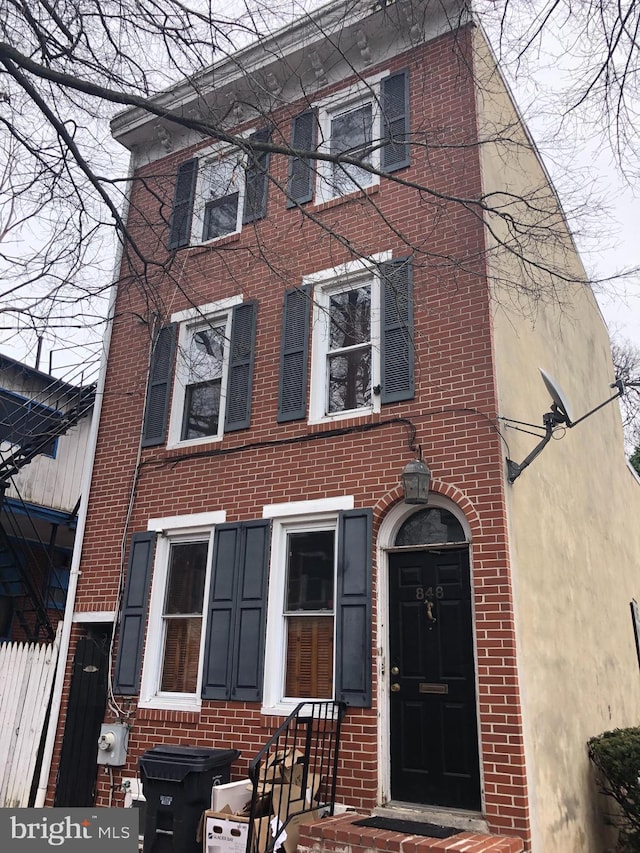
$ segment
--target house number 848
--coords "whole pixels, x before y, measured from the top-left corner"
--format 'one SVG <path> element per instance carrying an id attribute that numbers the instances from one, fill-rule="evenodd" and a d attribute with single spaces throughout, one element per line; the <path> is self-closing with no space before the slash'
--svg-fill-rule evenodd
<path id="1" fill-rule="evenodd" d="M 442 586 L 430 587 L 425 588 L 421 586 L 416 587 L 416 600 L 432 600 L 434 597 L 439 600 L 444 598 L 444 590 Z"/>

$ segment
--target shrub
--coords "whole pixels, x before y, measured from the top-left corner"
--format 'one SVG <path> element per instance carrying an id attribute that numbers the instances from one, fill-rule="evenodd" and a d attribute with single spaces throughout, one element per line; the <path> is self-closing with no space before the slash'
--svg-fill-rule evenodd
<path id="1" fill-rule="evenodd" d="M 621 835 L 621 850 L 640 852 L 640 727 L 633 727 L 608 731 L 588 741 L 589 758 L 600 771 L 604 781 L 603 791 L 617 802 L 622 810 Z"/>

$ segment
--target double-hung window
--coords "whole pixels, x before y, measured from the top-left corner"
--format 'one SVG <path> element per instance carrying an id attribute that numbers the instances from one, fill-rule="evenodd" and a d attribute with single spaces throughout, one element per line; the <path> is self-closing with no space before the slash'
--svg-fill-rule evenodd
<path id="1" fill-rule="evenodd" d="M 161 328 L 155 338 L 150 369 L 143 433 L 143 447 L 164 443 L 168 431 L 169 446 L 200 443 L 221 438 L 224 432 L 247 428 L 250 422 L 251 395 L 257 306 L 256 302 L 242 302 L 241 295 L 174 314 L 170 325 Z"/>
<path id="2" fill-rule="evenodd" d="M 390 252 L 315 273 L 304 278 L 300 286 L 285 293 L 282 320 L 278 421 L 283 422 L 303 418 L 308 412 L 311 423 L 363 415 L 380 411 L 381 405 L 412 399 L 414 392 L 412 258 L 391 259 Z M 309 351 L 311 355 L 311 388 L 307 410 L 307 366 Z"/>
<path id="3" fill-rule="evenodd" d="M 328 114 L 326 120 L 327 129 L 329 134 L 329 146 L 331 155 L 346 155 L 368 165 L 379 166 L 378 148 L 374 143 L 374 132 L 379 123 L 376 110 L 376 102 L 369 100 L 363 103 L 347 107 Z M 323 187 L 324 194 L 328 193 L 332 196 L 340 196 L 371 185 L 378 180 L 371 172 L 354 164 L 346 163 L 331 163 L 328 185 Z"/>
<path id="4" fill-rule="evenodd" d="M 130 566 L 121 638 L 122 652 L 126 658 L 142 652 L 141 638 L 137 650 L 127 635 L 127 619 L 132 618 L 137 631 L 144 629 L 144 621 L 136 619 L 134 614 L 126 608 L 129 589 L 141 587 L 143 574 L 153 564 L 149 614 L 140 695 L 140 705 L 157 708 L 194 709 L 200 707 L 202 683 L 202 665 L 205 643 L 206 605 L 210 579 L 215 526 L 224 521 L 224 511 L 149 520 L 149 531 L 159 530 L 154 557 L 153 549 L 145 548 L 144 556 L 136 566 L 134 549 Z M 119 661 L 117 671 L 124 665 Z"/>
<path id="5" fill-rule="evenodd" d="M 228 156 L 201 162 L 198 191 L 194 216 L 194 237 L 204 243 L 210 240 L 240 231 L 242 224 L 242 205 L 244 198 L 244 166 L 241 158 Z"/>
<path id="6" fill-rule="evenodd" d="M 380 410 L 380 275 L 374 263 L 355 263 L 314 276 L 312 365 L 310 419 L 314 421 Z"/>
<path id="7" fill-rule="evenodd" d="M 291 134 L 291 146 L 297 152 L 311 151 L 316 147 L 323 154 L 330 155 L 327 160 L 320 159 L 316 162 L 300 153 L 292 155 L 289 169 L 288 206 L 293 207 L 311 200 L 314 196 L 315 181 L 315 203 L 322 203 L 380 183 L 380 173 L 388 174 L 410 165 L 408 81 L 408 73 L 403 71 L 395 74 L 385 73 L 360 81 L 348 89 L 319 102 L 314 108 L 293 118 Z M 355 162 L 335 162 L 334 157 L 348 158 Z"/>
<path id="8" fill-rule="evenodd" d="M 326 386 L 326 413 L 331 414 L 370 407 L 372 402 L 373 359 L 372 354 L 372 298 L 374 287 L 373 278 L 349 287 L 328 292 L 326 296 L 328 303 L 328 314 L 326 321 L 328 336 L 325 372 Z"/>
<path id="9" fill-rule="evenodd" d="M 167 575 L 162 611 L 161 642 L 163 651 L 158 686 L 160 694 L 196 694 L 198 686 L 198 677 L 203 618 L 204 593 L 209 549 L 209 538 L 171 542 L 169 549 Z"/>
<path id="10" fill-rule="evenodd" d="M 252 147 L 256 143 L 267 143 L 271 133 L 266 129 L 249 135 L 244 145 L 237 149 L 225 148 L 210 149 L 181 164 L 178 169 L 170 220 L 169 249 L 177 249 L 192 245 L 204 244 L 222 237 L 239 233 L 243 225 L 258 221 L 266 215 L 269 154 Z"/>
<path id="11" fill-rule="evenodd" d="M 371 514 L 369 510 L 354 510 L 351 495 L 325 499 L 264 507 L 264 515 L 273 519 L 263 706 L 266 713 L 283 713 L 302 700 L 342 699 L 356 705 L 365 705 L 370 701 L 371 559 Z"/>
<path id="12" fill-rule="evenodd" d="M 135 532 L 132 537 L 118 638 L 118 654 L 114 674 L 114 691 L 119 695 L 138 695 L 141 707 L 172 710 L 199 710 L 203 699 L 260 700 L 262 691 L 267 588 L 271 525 L 267 519 L 225 524 L 225 511 L 219 510 L 190 515 L 149 519 L 147 532 Z"/>
<path id="13" fill-rule="evenodd" d="M 380 155 L 381 113 L 377 94 L 378 86 L 357 92 L 355 100 L 345 101 L 343 95 L 323 103 L 318 111 L 320 151 L 335 156 L 343 155 L 379 171 L 381 163 Z M 357 164 L 319 160 L 316 193 L 316 199 L 318 203 L 342 196 L 379 183 L 379 176 Z"/>
<path id="14" fill-rule="evenodd" d="M 285 655 L 285 674 L 284 695 L 288 697 L 329 699 L 333 697 L 334 604 L 335 596 L 335 524 L 329 529 L 288 530 L 287 535 L 286 573 L 284 601 Z"/>
<path id="15" fill-rule="evenodd" d="M 221 394 L 223 379 L 226 375 L 228 359 L 228 317 L 214 320 L 186 327 L 184 338 L 184 352 L 181 356 L 182 379 L 184 394 L 180 440 L 183 441 L 219 435 L 220 430 Z"/>
<path id="16" fill-rule="evenodd" d="M 238 299 L 202 306 L 198 311 L 190 310 L 174 315 L 172 321 L 179 323 L 178 344 L 174 388 L 169 429 L 169 443 L 197 442 L 218 437 L 222 434 L 227 396 L 226 391 L 229 362 L 232 306 Z"/>

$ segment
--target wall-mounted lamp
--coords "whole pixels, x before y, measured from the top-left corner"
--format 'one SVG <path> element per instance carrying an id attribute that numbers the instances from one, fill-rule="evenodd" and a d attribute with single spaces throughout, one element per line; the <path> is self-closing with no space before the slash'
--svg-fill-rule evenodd
<path id="1" fill-rule="evenodd" d="M 405 503 L 410 504 L 428 504 L 431 471 L 422 459 L 422 454 L 420 448 L 420 458 L 410 461 L 405 467 L 401 476 Z"/>

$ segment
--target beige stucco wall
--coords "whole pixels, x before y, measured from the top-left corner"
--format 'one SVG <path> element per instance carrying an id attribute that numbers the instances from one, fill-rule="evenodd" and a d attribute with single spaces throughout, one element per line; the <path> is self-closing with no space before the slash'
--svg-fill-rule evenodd
<path id="1" fill-rule="evenodd" d="M 585 745 L 588 738 L 610 728 L 640 724 L 640 675 L 630 612 L 630 599 L 640 599 L 640 483 L 626 463 L 617 401 L 570 430 L 560 431 L 540 455 L 507 490 L 510 545 L 533 831 L 533 851 L 543 853 L 602 853 L 611 841 L 601 816 Z M 533 227 L 535 239 L 519 245 L 508 223 L 490 214 L 489 271 L 492 278 L 495 367 L 501 415 L 539 425 L 552 403 L 538 373 L 539 366 L 552 374 L 567 393 L 577 418 L 610 396 L 614 377 L 607 331 L 559 213 L 543 171 L 522 130 L 504 85 L 497 75 L 480 31 L 475 31 L 480 133 L 487 141 L 481 148 L 485 192 L 504 191 L 536 199 L 532 209 L 503 195 L 504 209 Z M 510 457 L 520 463 L 538 440 L 500 423 Z M 511 240 L 508 251 L 498 245 L 501 239 Z M 524 251 L 530 263 L 518 257 Z"/>

